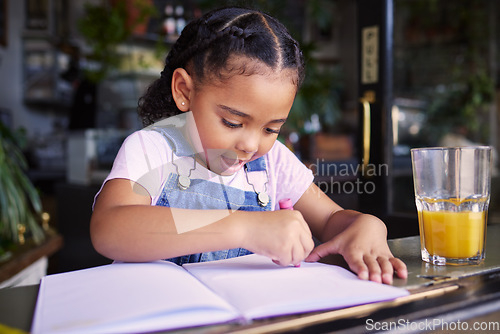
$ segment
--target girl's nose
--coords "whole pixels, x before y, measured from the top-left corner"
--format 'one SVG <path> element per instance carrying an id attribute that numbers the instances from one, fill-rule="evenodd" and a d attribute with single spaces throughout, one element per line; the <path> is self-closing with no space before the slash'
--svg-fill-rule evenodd
<path id="1" fill-rule="evenodd" d="M 241 137 L 240 138 L 237 147 L 237 149 L 241 151 L 246 154 L 253 154 L 257 152 L 259 145 L 259 139 L 257 135 L 251 134 L 246 134 Z"/>

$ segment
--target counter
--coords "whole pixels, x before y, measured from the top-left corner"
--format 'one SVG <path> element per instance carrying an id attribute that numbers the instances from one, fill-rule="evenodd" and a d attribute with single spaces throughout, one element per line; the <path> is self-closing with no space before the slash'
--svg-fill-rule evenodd
<path id="1" fill-rule="evenodd" d="M 393 285 L 410 290 L 410 295 L 393 301 L 370 304 L 336 310 L 260 320 L 248 325 L 227 324 L 179 330 L 175 333 L 272 333 L 292 331 L 314 333 L 321 333 L 333 331 L 337 333 L 346 333 L 388 330 L 398 330 L 404 332 L 469 330 L 480 331 L 500 332 L 500 242 L 500 225 L 489 225 L 487 230 L 486 259 L 482 264 L 461 266 L 436 266 L 422 262 L 420 258 L 420 241 L 418 236 L 389 240 L 389 245 L 394 254 L 405 262 L 408 268 L 408 279 L 395 278 Z M 0 290 L 0 324 L 28 331 L 30 329 L 39 286 L 34 285 Z M 333 256 L 325 261 L 343 265 L 341 258 Z"/>

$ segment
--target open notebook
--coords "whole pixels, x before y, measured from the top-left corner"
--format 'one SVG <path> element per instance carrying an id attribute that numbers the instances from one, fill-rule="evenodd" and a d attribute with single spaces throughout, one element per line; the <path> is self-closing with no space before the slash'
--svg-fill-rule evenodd
<path id="1" fill-rule="evenodd" d="M 42 279 L 32 326 L 32 333 L 133 333 L 189 327 L 235 321 L 250 321 L 254 319 L 346 307 L 362 304 L 388 300 L 407 295 L 408 290 L 357 279 L 355 275 L 341 267 L 317 263 L 302 263 L 301 267 L 280 267 L 264 256 L 250 255 L 231 259 L 178 266 L 169 262 L 161 261 L 146 263 L 118 263 L 65 273 L 46 276 Z"/>

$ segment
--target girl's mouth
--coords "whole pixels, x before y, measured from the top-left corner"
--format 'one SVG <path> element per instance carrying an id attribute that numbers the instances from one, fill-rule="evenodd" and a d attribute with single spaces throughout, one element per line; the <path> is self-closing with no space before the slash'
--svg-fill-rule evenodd
<path id="1" fill-rule="evenodd" d="M 232 158 L 224 157 L 226 156 L 221 155 L 221 166 L 224 174 L 233 174 L 240 170 L 244 165 L 246 162 L 245 160 L 241 160 Z"/>

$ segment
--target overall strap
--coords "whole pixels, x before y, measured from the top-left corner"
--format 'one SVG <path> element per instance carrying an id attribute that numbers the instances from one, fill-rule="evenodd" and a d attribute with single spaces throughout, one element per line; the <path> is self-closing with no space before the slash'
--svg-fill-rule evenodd
<path id="1" fill-rule="evenodd" d="M 191 146 L 187 141 L 182 133 L 179 128 L 174 126 L 162 127 L 157 127 L 153 126 L 155 127 L 151 127 L 151 130 L 159 132 L 166 140 L 170 147 L 174 152 L 176 156 L 180 157 L 181 156 L 194 156 L 195 152 Z"/>
<path id="2" fill-rule="evenodd" d="M 179 176 L 175 174 L 171 174 L 168 178 L 156 205 L 172 207 L 181 207 L 195 209 L 222 209 L 252 211 L 266 211 L 271 210 L 271 202 L 264 207 L 258 205 L 256 193 L 252 191 L 246 191 L 210 181 L 202 179 L 193 179 L 189 188 L 184 190 L 178 190 L 177 181 Z M 151 127 L 150 129 L 161 134 L 177 157 L 190 156 L 194 159 L 195 152 L 178 127 L 170 125 L 168 126 Z M 184 263 L 209 261 L 229 258 L 251 254 L 251 252 L 241 247 L 232 249 L 186 255 L 166 260 L 182 265 Z M 265 158 L 261 157 L 246 164 L 245 167 L 247 173 L 253 174 L 257 177 L 258 172 L 263 172 L 267 174 Z"/>
<path id="3" fill-rule="evenodd" d="M 260 171 L 266 171 L 266 163 L 264 158 L 263 156 L 246 164 L 245 165 L 247 172 Z"/>

